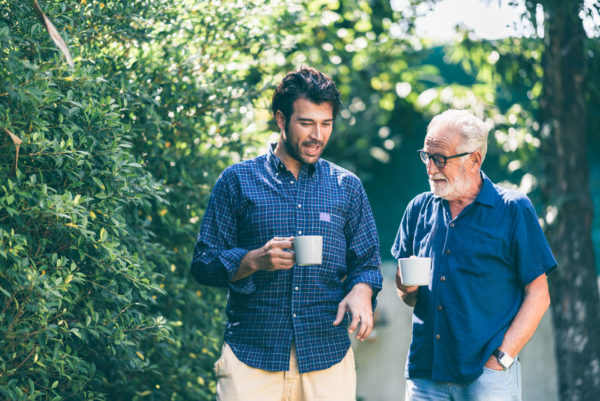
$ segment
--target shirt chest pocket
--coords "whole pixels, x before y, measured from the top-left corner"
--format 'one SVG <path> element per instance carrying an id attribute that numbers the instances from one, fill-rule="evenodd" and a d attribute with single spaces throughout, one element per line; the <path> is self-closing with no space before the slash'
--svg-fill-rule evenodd
<path id="1" fill-rule="evenodd" d="M 334 278 L 345 274 L 346 264 L 346 253 L 347 243 L 345 233 L 345 226 L 346 220 L 340 215 L 329 212 L 313 212 L 310 219 L 312 224 L 306 235 L 321 235 L 323 238 L 323 262 L 320 267 L 322 276 Z"/>
<path id="2" fill-rule="evenodd" d="M 345 234 L 344 232 L 345 220 L 341 215 L 328 211 L 316 211 L 310 213 L 310 218 L 307 227 L 307 235 L 322 235 L 324 238 L 324 245 L 329 244 L 338 246 L 343 245 L 345 246 Z"/>
<path id="3" fill-rule="evenodd" d="M 474 232 L 466 232 L 454 241 L 449 243 L 447 247 L 446 254 L 450 253 L 457 261 L 456 268 L 461 272 L 472 276 L 483 277 L 493 280 L 500 279 L 504 273 L 508 273 L 512 268 L 508 259 L 509 248 L 507 240 L 498 233 L 493 233 L 478 230 Z"/>

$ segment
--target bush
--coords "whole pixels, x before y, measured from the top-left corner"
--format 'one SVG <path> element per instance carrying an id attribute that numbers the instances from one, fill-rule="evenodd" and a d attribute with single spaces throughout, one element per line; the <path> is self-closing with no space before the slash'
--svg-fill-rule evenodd
<path id="1" fill-rule="evenodd" d="M 4 399 L 104 399 L 108 386 L 122 386 L 129 376 L 150 368 L 139 345 L 143 341 L 161 342 L 167 337 L 167 326 L 158 314 L 149 314 L 153 295 L 163 292 L 158 285 L 160 275 L 137 250 L 152 243 L 149 234 L 140 228 L 139 218 L 130 211 L 146 208 L 160 193 L 152 178 L 128 151 L 132 138 L 120 117 L 120 105 L 112 98 L 100 95 L 102 82 L 90 65 L 70 71 L 61 59 L 31 9 L 14 3 L 9 7 L 2 5 L 0 23 L 0 127 L 23 139 L 16 169 L 14 145 L 3 129 L 0 151 L 0 303 L 0 393 Z"/>
<path id="2" fill-rule="evenodd" d="M 215 388 L 212 366 L 222 338 L 224 291 L 198 287 L 188 273 L 194 241 L 212 183 L 226 165 L 260 151 L 256 146 L 266 138 L 267 125 L 254 125 L 263 117 L 255 114 L 255 104 L 264 100 L 262 88 L 269 85 L 273 71 L 268 57 L 294 18 L 285 4 L 276 7 L 260 2 L 175 2 L 85 1 L 39 2 L 70 48 L 76 67 L 70 69 L 28 3 L 12 0 L 0 2 L 0 254 L 0 397 L 15 400 L 67 399 L 96 400 L 213 400 Z M 17 165 L 16 149 L 7 131 L 22 139 Z M 282 34 L 273 34 L 272 26 L 278 26 Z"/>

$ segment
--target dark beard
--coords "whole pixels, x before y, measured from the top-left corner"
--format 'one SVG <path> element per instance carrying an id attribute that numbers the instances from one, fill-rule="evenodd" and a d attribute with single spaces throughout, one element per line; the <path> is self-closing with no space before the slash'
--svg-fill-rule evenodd
<path id="1" fill-rule="evenodd" d="M 300 149 L 290 142 L 287 129 L 287 127 L 285 131 L 285 136 L 283 140 L 283 143 L 289 156 L 296 160 L 302 164 L 313 164 L 315 163 L 310 163 L 305 160 L 303 160 L 300 154 Z M 304 145 L 308 145 L 315 144 L 320 145 L 323 150 L 323 143 L 319 141 L 315 141 L 309 140 L 311 141 L 306 141 L 301 144 Z"/>
<path id="2" fill-rule="evenodd" d="M 301 163 L 306 164 L 301 158 L 299 153 L 299 149 L 292 145 L 288 139 L 288 135 L 286 130 L 285 137 L 283 143 L 289 156 Z"/>

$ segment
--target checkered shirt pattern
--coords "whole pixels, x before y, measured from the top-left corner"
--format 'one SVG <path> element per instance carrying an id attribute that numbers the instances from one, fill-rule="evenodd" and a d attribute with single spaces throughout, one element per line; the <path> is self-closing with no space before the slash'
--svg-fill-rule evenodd
<path id="1" fill-rule="evenodd" d="M 266 155 L 228 167 L 217 180 L 209 201 L 195 247 L 191 271 L 200 284 L 229 287 L 225 340 L 239 359 L 250 366 L 270 371 L 288 371 L 292 342 L 296 346 L 299 371 L 303 373 L 329 368 L 343 359 L 350 345 L 347 329 L 349 316 L 339 326 L 333 326 L 339 303 L 356 283 L 367 283 L 374 289 L 373 306 L 381 285 L 379 242 L 373 217 L 366 194 L 359 179 L 351 173 L 321 158 L 315 165 L 303 165 L 297 180 L 274 153 L 272 143 Z M 298 266 L 280 271 L 258 271 L 238 281 L 230 282 L 237 272 L 241 261 L 248 251 L 259 248 L 275 236 L 286 237 L 298 235 L 323 235 L 323 265 Z"/>

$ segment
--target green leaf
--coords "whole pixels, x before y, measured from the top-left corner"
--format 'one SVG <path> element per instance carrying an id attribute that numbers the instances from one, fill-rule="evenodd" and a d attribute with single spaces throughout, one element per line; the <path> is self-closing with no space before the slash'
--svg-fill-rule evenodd
<path id="1" fill-rule="evenodd" d="M 0 285 L 0 292 L 2 292 L 7 298 L 11 298 L 11 294 L 2 287 Z"/>

